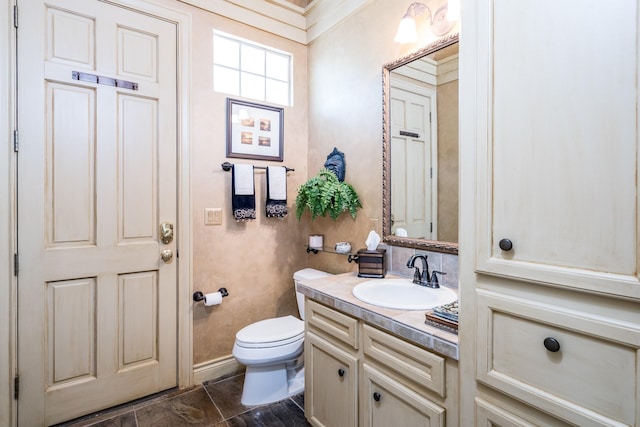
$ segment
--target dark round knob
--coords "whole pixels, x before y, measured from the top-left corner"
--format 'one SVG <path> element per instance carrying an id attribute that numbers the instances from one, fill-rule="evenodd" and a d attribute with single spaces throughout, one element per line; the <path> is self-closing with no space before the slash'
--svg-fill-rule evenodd
<path id="1" fill-rule="evenodd" d="M 345 373 L 345 370 L 341 368 L 338 370 L 338 374 L 340 377 L 344 377 Z"/>
<path id="2" fill-rule="evenodd" d="M 560 344 L 555 338 L 549 337 L 544 339 L 544 346 L 548 351 L 553 352 L 558 352 L 560 349 Z"/>
<path id="3" fill-rule="evenodd" d="M 501 239 L 499 242 L 499 246 L 501 250 L 506 251 L 510 251 L 513 247 L 513 243 L 508 239 Z"/>
<path id="4" fill-rule="evenodd" d="M 377 402 L 379 402 L 381 400 L 381 396 L 380 393 L 376 392 L 374 392 L 373 395 L 373 399 Z"/>

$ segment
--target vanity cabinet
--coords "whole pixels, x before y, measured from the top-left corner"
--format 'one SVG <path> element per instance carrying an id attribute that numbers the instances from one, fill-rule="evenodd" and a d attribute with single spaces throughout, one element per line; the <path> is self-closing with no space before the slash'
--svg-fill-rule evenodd
<path id="1" fill-rule="evenodd" d="M 308 299 L 306 303 L 305 376 L 305 411 L 308 421 L 315 426 L 339 427 L 344 426 L 388 426 L 392 425 L 453 427 L 458 425 L 457 408 L 457 362 L 445 358 L 336 310 Z M 451 416 L 445 419 L 446 408 L 450 408 Z"/>
<path id="2" fill-rule="evenodd" d="M 537 1 L 480 0 L 465 2 L 462 19 L 464 28 L 460 57 L 461 111 L 461 178 L 460 269 L 461 291 L 460 339 L 461 369 L 471 374 L 461 380 L 461 423 L 465 425 L 521 425 L 640 426 L 640 294 L 639 269 L 638 120 L 638 3 L 634 0 L 617 0 L 604 9 L 601 3 L 570 0 L 550 3 Z M 614 29 L 605 38 L 592 28 L 596 21 L 599 28 Z"/>

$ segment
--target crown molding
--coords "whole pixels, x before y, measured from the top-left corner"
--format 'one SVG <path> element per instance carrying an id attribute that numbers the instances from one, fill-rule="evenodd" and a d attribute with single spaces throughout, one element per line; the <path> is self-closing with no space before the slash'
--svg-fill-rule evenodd
<path id="1" fill-rule="evenodd" d="M 179 0 L 179 1 L 274 34 L 305 45 L 309 43 L 361 8 L 371 0 L 314 0 L 305 8 L 295 5 L 284 0 Z"/>
<path id="2" fill-rule="evenodd" d="M 303 9 L 292 4 L 286 5 L 281 1 L 249 0 L 178 0 L 182 2 L 225 17 L 266 31 L 306 45 L 306 26 Z"/>
<path id="3" fill-rule="evenodd" d="M 307 44 L 324 34 L 340 22 L 353 14 L 372 0 L 313 0 L 305 10 L 306 22 Z"/>

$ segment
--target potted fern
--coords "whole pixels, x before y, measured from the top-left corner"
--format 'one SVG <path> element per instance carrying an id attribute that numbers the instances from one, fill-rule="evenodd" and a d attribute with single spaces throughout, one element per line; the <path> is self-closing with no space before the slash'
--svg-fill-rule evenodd
<path id="1" fill-rule="evenodd" d="M 296 200 L 296 216 L 299 221 L 306 208 L 311 212 L 312 220 L 319 216 L 324 216 L 328 213 L 331 218 L 335 221 L 344 212 L 348 211 L 354 220 L 357 213 L 357 209 L 362 207 L 360 200 L 354 188 L 349 184 L 338 179 L 338 176 L 331 169 L 324 168 L 319 171 L 317 175 L 311 178 L 298 189 Z"/>

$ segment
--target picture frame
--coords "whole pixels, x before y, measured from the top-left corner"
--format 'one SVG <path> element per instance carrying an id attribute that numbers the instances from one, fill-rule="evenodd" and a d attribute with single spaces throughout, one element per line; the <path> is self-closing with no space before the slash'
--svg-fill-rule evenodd
<path id="1" fill-rule="evenodd" d="M 283 108 L 259 104 L 242 100 L 227 98 L 227 158 L 239 158 L 283 162 L 283 143 L 284 119 Z"/>

